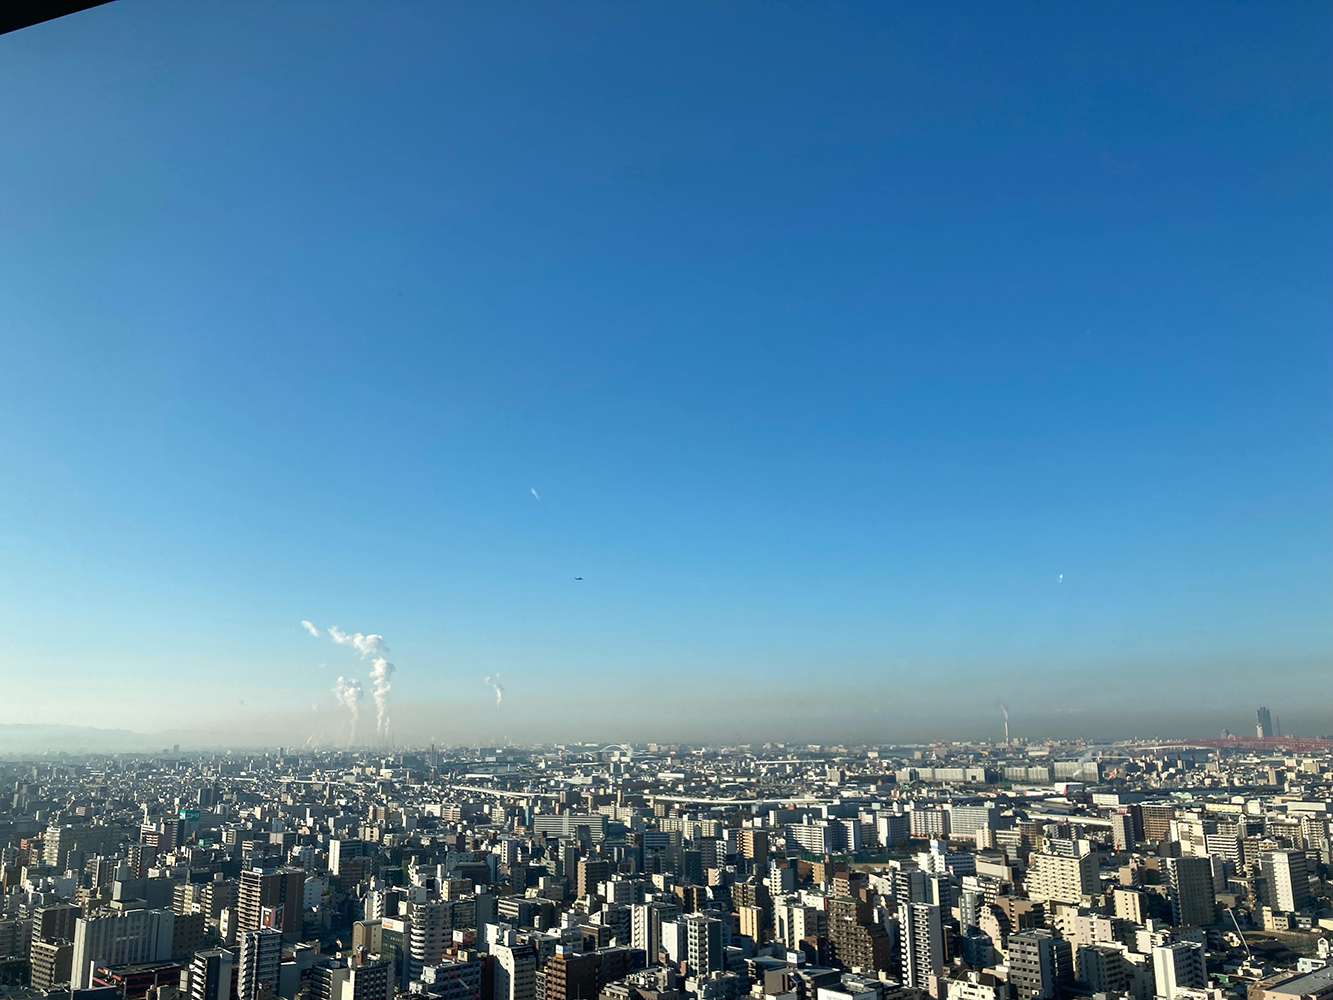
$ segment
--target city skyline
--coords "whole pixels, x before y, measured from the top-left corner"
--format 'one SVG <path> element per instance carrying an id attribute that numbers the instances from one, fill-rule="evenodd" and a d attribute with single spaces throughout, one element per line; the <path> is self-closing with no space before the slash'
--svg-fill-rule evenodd
<path id="1" fill-rule="evenodd" d="M 790 1000 L 816 990 L 819 1000 L 1293 1000 L 1329 990 L 1332 741 L 1256 736 L 1201 745 L 1053 746 L 1003 745 L 694 747 L 645 743 L 395 750 L 284 748 L 266 752 L 37 755 L 0 758 L 1 995 L 18 1000 L 384 1000 L 634 1000 Z M 382 636 L 347 634 L 348 644 L 373 656 L 384 652 Z M 1257 731 L 1277 722 L 1266 705 L 1253 710 Z"/>

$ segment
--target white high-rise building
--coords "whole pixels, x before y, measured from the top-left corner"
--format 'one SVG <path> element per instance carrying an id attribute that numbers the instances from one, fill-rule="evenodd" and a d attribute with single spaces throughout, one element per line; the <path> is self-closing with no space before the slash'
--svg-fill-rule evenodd
<path id="1" fill-rule="evenodd" d="M 1207 978 L 1203 946 L 1197 942 L 1186 941 L 1153 948 L 1152 952 L 1155 983 L 1155 996 L 1163 1000 L 1175 1000 L 1180 991 L 1207 988 Z"/>
<path id="2" fill-rule="evenodd" d="M 71 982 L 74 989 L 89 988 L 93 964 L 104 966 L 148 963 L 168 960 L 171 956 L 175 914 L 170 910 L 131 909 L 111 916 L 78 919 L 75 926 L 71 971 Z"/>
<path id="3" fill-rule="evenodd" d="M 773 925 L 776 939 L 782 941 L 789 949 L 795 949 L 803 939 L 817 937 L 827 933 L 827 918 L 825 910 L 821 907 L 804 904 L 799 897 L 786 897 L 774 901 L 774 914 Z"/>
<path id="4" fill-rule="evenodd" d="M 943 929 L 940 907 L 927 903 L 902 903 L 898 911 L 901 958 L 902 981 L 904 986 L 921 989 L 929 989 L 929 977 L 943 969 L 945 959 Z"/>
<path id="5" fill-rule="evenodd" d="M 799 825 L 790 825 L 785 828 L 785 835 L 789 844 L 797 844 L 804 850 L 817 855 L 832 854 L 838 848 L 835 826 L 827 820 L 820 820 L 813 823 L 807 823 Z"/>
<path id="6" fill-rule="evenodd" d="M 679 913 L 679 908 L 673 904 L 658 902 L 636 904 L 631 907 L 631 946 L 644 951 L 650 964 L 655 964 L 662 947 L 662 929 L 664 921 L 671 922 Z"/>
<path id="7" fill-rule="evenodd" d="M 1264 890 L 1267 902 L 1272 909 L 1283 912 L 1297 912 L 1307 909 L 1310 904 L 1310 888 L 1306 857 L 1302 851 L 1268 851 L 1261 855 L 1261 868 L 1264 880 Z"/>
<path id="8" fill-rule="evenodd" d="M 785 865 L 780 866 L 776 865 L 771 866 L 766 877 L 766 882 L 771 898 L 776 898 L 794 891 L 796 884 L 796 870 Z"/>
<path id="9" fill-rule="evenodd" d="M 456 927 L 471 927 L 476 925 L 476 901 L 473 897 L 453 900 L 440 900 L 412 904 L 410 910 L 410 939 L 409 948 L 412 979 L 419 978 L 421 969 L 427 965 L 438 965 L 443 958 L 445 952 L 452 944 L 453 932 Z"/>
<path id="10" fill-rule="evenodd" d="M 493 1000 L 534 1000 L 536 989 L 537 953 L 534 944 L 517 944 L 517 936 L 512 930 L 503 932 L 489 950 L 494 957 Z"/>
<path id="11" fill-rule="evenodd" d="M 685 923 L 679 920 L 663 921 L 660 928 L 660 950 L 667 964 L 675 965 L 685 959 L 686 953 Z"/>

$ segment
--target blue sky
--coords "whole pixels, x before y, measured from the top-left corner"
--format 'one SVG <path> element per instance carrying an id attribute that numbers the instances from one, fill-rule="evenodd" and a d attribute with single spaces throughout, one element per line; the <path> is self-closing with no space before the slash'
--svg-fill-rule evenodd
<path id="1" fill-rule="evenodd" d="M 947 11 L 878 4 L 188 4 L 126 0 L 0 38 L 0 459 L 0 586 L 2 721 L 239 732 L 272 742 L 347 738 L 329 685 L 368 666 L 349 649 L 308 637 L 299 620 L 385 635 L 398 669 L 390 708 L 400 740 L 850 738 L 992 735 L 1003 698 L 1027 735 L 1243 730 L 1261 701 L 1307 732 L 1333 732 L 1330 420 L 1330 11 L 1326 5 L 959 5 Z M 499 670 L 507 693 L 498 709 L 481 678 Z"/>

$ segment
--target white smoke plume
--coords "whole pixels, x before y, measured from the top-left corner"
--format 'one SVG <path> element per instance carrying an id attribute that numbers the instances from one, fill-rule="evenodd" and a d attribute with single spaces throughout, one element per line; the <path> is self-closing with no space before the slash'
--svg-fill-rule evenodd
<path id="1" fill-rule="evenodd" d="M 327 635 L 337 644 L 351 646 L 363 657 L 373 657 L 370 677 L 377 716 L 377 735 L 387 738 L 390 720 L 387 709 L 388 696 L 391 690 L 391 680 L 397 668 L 384 657 L 389 648 L 380 634 L 346 633 L 336 626 L 328 626 Z M 355 727 L 359 704 L 364 693 L 358 680 L 339 677 L 334 689 L 335 697 L 352 711 L 353 731 Z M 320 637 L 320 630 L 311 622 L 302 619 L 301 625 L 314 637 Z"/>
<path id="2" fill-rule="evenodd" d="M 354 743 L 357 723 L 359 715 L 359 706 L 364 694 L 361 684 L 358 679 L 339 676 L 332 689 L 335 699 L 349 710 L 351 722 L 349 737 L 349 744 Z"/>
<path id="3" fill-rule="evenodd" d="M 493 688 L 495 693 L 497 707 L 501 705 L 503 694 L 505 689 L 500 683 L 500 674 L 490 675 L 485 678 L 484 683 Z"/>
<path id="4" fill-rule="evenodd" d="M 376 634 L 364 635 L 360 633 L 348 634 L 344 632 L 336 626 L 329 626 L 328 631 L 329 636 L 337 643 L 343 645 L 350 645 L 354 648 L 363 656 L 380 656 L 389 651 L 382 635 Z"/>
<path id="5" fill-rule="evenodd" d="M 388 696 L 391 690 L 391 679 L 397 668 L 383 656 L 390 650 L 381 634 L 346 633 L 336 626 L 330 626 L 327 630 L 329 636 L 335 643 L 351 646 L 364 657 L 373 656 L 370 678 L 372 682 L 372 695 L 376 708 L 377 735 L 382 738 L 387 736 L 390 721 L 387 709 Z"/>
<path id="6" fill-rule="evenodd" d="M 389 717 L 387 711 L 387 698 L 391 688 L 391 679 L 397 668 L 380 655 L 373 660 L 370 676 L 373 683 L 372 693 L 377 713 L 377 733 L 382 737 L 388 737 Z"/>

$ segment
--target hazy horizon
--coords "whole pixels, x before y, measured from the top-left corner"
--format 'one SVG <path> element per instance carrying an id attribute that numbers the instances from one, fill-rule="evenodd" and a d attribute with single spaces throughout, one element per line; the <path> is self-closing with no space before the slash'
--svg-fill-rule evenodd
<path id="1" fill-rule="evenodd" d="M 90 734 L 69 743 L 63 733 L 27 735 L 13 731 L 51 724 L 0 722 L 0 754 L 36 749 L 159 749 L 177 742 L 185 750 L 277 748 L 360 749 L 544 744 L 582 742 L 716 745 L 769 743 L 874 745 L 952 741 L 1003 743 L 1003 714 L 949 716 L 937 724 L 902 712 L 863 710 L 834 721 L 828 711 L 807 714 L 801 726 L 766 726 L 761 715 L 731 720 L 691 717 L 681 704 L 664 705 L 662 721 L 656 724 L 600 722 L 590 716 L 573 722 L 523 708 L 506 720 L 487 712 L 484 703 L 405 705 L 402 729 L 380 739 L 372 726 L 358 732 L 355 744 L 349 743 L 346 719 L 333 711 L 314 713 L 303 725 L 286 728 L 283 714 L 271 711 L 248 727 L 203 729 L 90 726 L 96 730 L 126 734 L 105 742 Z M 1131 740 L 1207 739 L 1219 736 L 1224 729 L 1239 737 L 1254 736 L 1253 710 L 1210 709 L 1202 712 L 1180 709 L 1105 720 L 1094 712 L 1066 712 L 1011 718 L 1010 733 L 1015 742 L 1074 741 L 1109 743 Z M 1279 713 L 1283 736 L 1330 737 L 1329 728 L 1319 729 L 1319 712 Z M 450 711 L 470 713 L 466 724 L 452 730 L 429 719 L 449 716 Z M 73 721 L 55 727 L 84 725 Z"/>

